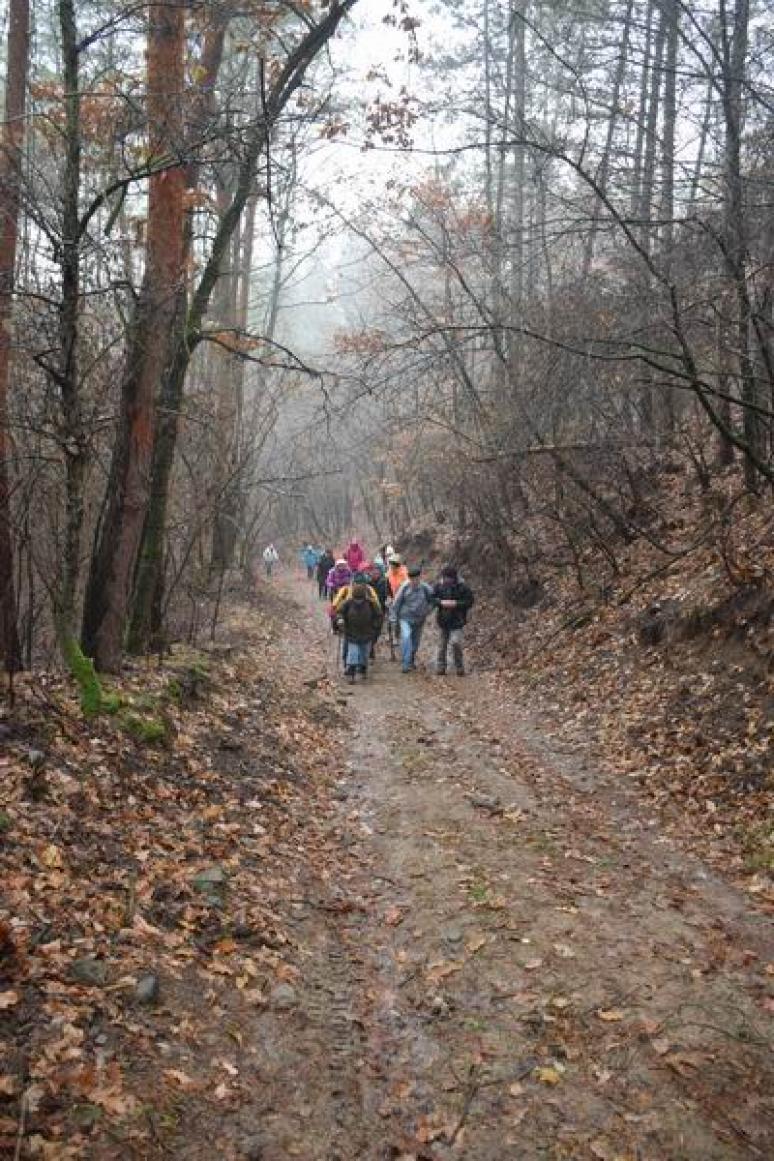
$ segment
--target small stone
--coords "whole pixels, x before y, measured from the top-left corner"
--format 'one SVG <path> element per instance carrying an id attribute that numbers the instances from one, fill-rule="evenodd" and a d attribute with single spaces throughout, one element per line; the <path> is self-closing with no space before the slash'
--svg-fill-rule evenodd
<path id="1" fill-rule="evenodd" d="M 456 927 L 450 927 L 444 931 L 444 939 L 448 942 L 454 944 L 460 943 L 463 938 L 463 933 L 461 929 Z"/>
<path id="2" fill-rule="evenodd" d="M 471 804 L 475 807 L 487 811 L 492 814 L 504 814 L 504 808 L 499 797 L 474 793 L 470 795 Z"/>
<path id="3" fill-rule="evenodd" d="M 261 1139 L 256 1137 L 249 1137 L 244 1140 L 240 1147 L 244 1161 L 262 1161 L 264 1156 L 263 1143 Z"/>
<path id="4" fill-rule="evenodd" d="M 73 961 L 70 968 L 70 975 L 78 982 L 93 986 L 103 986 L 107 978 L 107 968 L 105 962 L 87 957 Z"/>
<path id="5" fill-rule="evenodd" d="M 205 893 L 210 893 L 226 885 L 227 877 L 225 870 L 220 866 L 212 866 L 203 870 L 196 875 L 193 880 L 193 885 L 196 890 Z"/>
<path id="6" fill-rule="evenodd" d="M 286 983 L 281 983 L 274 988 L 270 995 L 270 1001 L 273 1007 L 279 1010 L 287 1010 L 296 1006 L 298 1002 L 296 991 L 292 986 Z"/>
<path id="7" fill-rule="evenodd" d="M 153 1003 L 158 999 L 159 993 L 159 977 L 153 973 L 148 973 L 140 977 L 135 988 L 135 998 L 138 1003 L 147 1004 Z"/>

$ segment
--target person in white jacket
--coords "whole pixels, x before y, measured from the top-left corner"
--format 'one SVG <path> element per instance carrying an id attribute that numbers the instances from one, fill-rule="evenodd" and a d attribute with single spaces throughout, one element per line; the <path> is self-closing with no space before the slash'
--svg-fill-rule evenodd
<path id="1" fill-rule="evenodd" d="M 268 578 L 272 577 L 274 566 L 279 563 L 279 555 L 273 543 L 269 543 L 265 548 L 262 555 L 264 563 L 265 571 Z"/>

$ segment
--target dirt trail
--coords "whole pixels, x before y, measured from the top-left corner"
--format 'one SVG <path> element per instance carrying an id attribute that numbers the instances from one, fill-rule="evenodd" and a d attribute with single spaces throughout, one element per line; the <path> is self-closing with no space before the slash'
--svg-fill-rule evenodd
<path id="1" fill-rule="evenodd" d="M 335 792 L 339 808 L 330 825 L 330 841 L 339 852 L 339 872 L 326 882 L 310 867 L 309 896 L 299 909 L 295 935 L 303 957 L 298 1006 L 264 1013 L 252 1031 L 265 1045 L 259 1076 L 265 1103 L 243 1113 L 252 1135 L 245 1155 L 272 1161 L 293 1156 L 323 1161 L 400 1158 L 578 1158 L 706 1161 L 774 1156 L 774 1089 L 770 1056 L 774 949 L 770 920 L 659 832 L 651 810 L 634 794 L 596 776 L 587 756 L 568 752 L 506 704 L 487 675 L 440 679 L 427 672 L 403 676 L 383 653 L 367 682 L 340 693 L 352 731 Z M 300 581 L 285 581 L 286 594 L 300 606 L 287 648 L 306 652 L 311 675 L 334 664 L 323 611 Z M 435 632 L 429 632 L 423 653 L 430 658 Z"/>

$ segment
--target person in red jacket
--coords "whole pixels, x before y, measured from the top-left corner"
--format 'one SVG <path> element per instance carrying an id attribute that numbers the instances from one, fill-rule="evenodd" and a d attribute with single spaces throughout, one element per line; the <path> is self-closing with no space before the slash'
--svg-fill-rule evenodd
<path id="1" fill-rule="evenodd" d="M 349 545 L 344 555 L 348 565 L 353 573 L 360 571 L 366 560 L 365 552 L 357 541 L 352 541 Z"/>

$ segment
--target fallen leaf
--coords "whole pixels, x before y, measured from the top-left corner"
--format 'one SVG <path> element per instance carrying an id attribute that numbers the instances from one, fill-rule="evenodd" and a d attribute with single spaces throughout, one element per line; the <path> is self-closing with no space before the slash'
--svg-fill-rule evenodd
<path id="1" fill-rule="evenodd" d="M 385 921 L 388 926 L 394 927 L 399 925 L 403 920 L 405 916 L 405 912 L 400 907 L 393 905 L 388 910 L 385 915 Z"/>
<path id="2" fill-rule="evenodd" d="M 625 1014 L 623 1010 L 619 1009 L 610 1009 L 606 1010 L 598 1010 L 597 1013 L 598 1018 L 606 1022 L 620 1022 L 625 1018 Z"/>
<path id="3" fill-rule="evenodd" d="M 4 992 L 0 992 L 0 1010 L 5 1010 L 17 1004 L 20 998 L 18 993 L 14 991 L 8 991 Z"/>
<path id="4" fill-rule="evenodd" d="M 575 958 L 575 951 L 568 944 L 562 943 L 553 943 L 553 948 L 562 958 L 569 959 Z"/>
<path id="5" fill-rule="evenodd" d="M 432 983 L 437 983 L 446 978 L 450 975 L 459 971 L 463 968 L 464 964 L 458 961 L 441 962 L 430 964 L 425 972 L 426 979 Z"/>
<path id="6" fill-rule="evenodd" d="M 196 1082 L 192 1078 L 182 1071 L 177 1069 L 165 1069 L 164 1074 L 167 1078 L 180 1086 L 181 1088 L 188 1089 L 195 1087 Z"/>
<path id="7" fill-rule="evenodd" d="M 559 1084 L 561 1080 L 560 1074 L 555 1067 L 545 1066 L 547 1067 L 540 1067 L 535 1070 L 535 1076 L 540 1082 L 551 1086 L 555 1086 Z"/>

